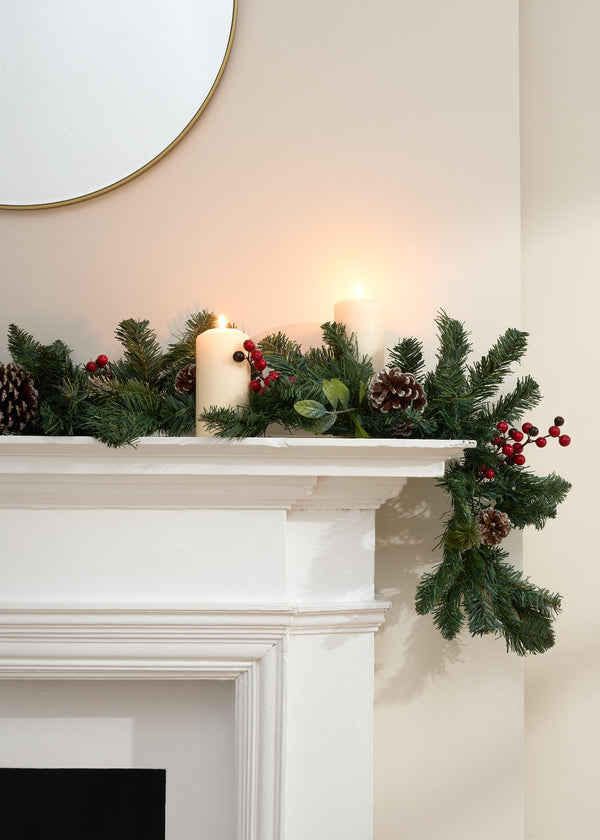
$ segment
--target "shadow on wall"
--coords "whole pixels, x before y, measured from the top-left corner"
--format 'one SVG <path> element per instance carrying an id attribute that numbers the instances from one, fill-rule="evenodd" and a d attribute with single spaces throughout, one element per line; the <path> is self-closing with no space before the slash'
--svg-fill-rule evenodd
<path id="1" fill-rule="evenodd" d="M 445 641 L 433 625 L 432 616 L 421 616 L 416 613 L 414 605 L 416 589 L 422 575 L 441 559 L 441 552 L 435 548 L 443 528 L 442 520 L 449 507 L 448 497 L 430 481 L 422 479 L 409 479 L 402 494 L 382 507 L 377 513 L 376 534 L 375 586 L 378 597 L 392 602 L 392 606 L 381 629 L 375 638 L 375 698 L 379 704 L 396 704 L 408 701 L 419 695 L 428 683 L 443 677 L 448 673 L 448 666 L 461 660 L 463 646 L 459 640 Z"/>

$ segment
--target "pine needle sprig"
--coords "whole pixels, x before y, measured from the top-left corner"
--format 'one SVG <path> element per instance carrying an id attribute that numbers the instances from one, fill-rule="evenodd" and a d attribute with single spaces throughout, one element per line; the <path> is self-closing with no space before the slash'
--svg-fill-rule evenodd
<path id="1" fill-rule="evenodd" d="M 187 319 L 183 330 L 174 335 L 174 341 L 169 344 L 163 362 L 163 372 L 165 376 L 173 376 L 182 368 L 189 364 L 194 364 L 196 360 L 196 339 L 198 335 L 209 329 L 217 327 L 218 323 L 217 315 L 206 309 L 193 314 Z"/>
<path id="2" fill-rule="evenodd" d="M 469 334 L 462 323 L 450 317 L 442 310 L 435 320 L 438 330 L 438 340 L 437 363 L 433 371 L 425 377 L 425 388 L 429 398 L 433 403 L 437 399 L 451 399 L 457 397 L 465 392 L 467 359 L 471 350 L 471 344 L 469 340 Z"/>
<path id="3" fill-rule="evenodd" d="M 511 423 L 516 423 L 524 414 L 537 406 L 542 400 L 538 384 L 531 376 L 528 375 L 517 380 L 511 392 L 500 396 L 494 404 L 489 404 L 482 409 L 481 420 L 492 428 L 499 420 L 506 419 Z"/>
<path id="4" fill-rule="evenodd" d="M 124 319 L 118 326 L 115 332 L 115 337 L 120 341 L 124 348 L 124 357 L 112 365 L 112 372 L 117 382 L 124 383 L 133 379 L 147 384 L 152 387 L 156 387 L 161 380 L 164 364 L 164 355 L 154 330 L 150 328 L 148 320 Z"/>
<path id="5" fill-rule="evenodd" d="M 401 340 L 389 351 L 390 365 L 394 367 L 399 367 L 402 371 L 412 373 L 420 381 L 425 367 L 425 362 L 423 354 L 423 343 L 412 336 Z"/>
<path id="6" fill-rule="evenodd" d="M 511 371 L 512 365 L 520 361 L 527 348 L 528 334 L 510 327 L 496 342 L 485 356 L 468 368 L 467 389 L 474 397 L 474 406 L 478 407 L 484 405 L 489 399 L 495 395 L 507 376 Z"/>

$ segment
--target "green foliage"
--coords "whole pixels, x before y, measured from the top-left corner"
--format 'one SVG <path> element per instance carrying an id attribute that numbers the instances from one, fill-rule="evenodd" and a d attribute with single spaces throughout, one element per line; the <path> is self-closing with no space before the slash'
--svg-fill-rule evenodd
<path id="1" fill-rule="evenodd" d="M 216 328 L 218 321 L 216 315 L 208 310 L 203 310 L 192 315 L 187 319 L 184 329 L 175 335 L 175 341 L 169 344 L 168 348 L 163 361 L 163 367 L 166 378 L 175 376 L 179 370 L 189 364 L 195 364 L 196 339 L 199 334 L 209 329 Z"/>
<path id="2" fill-rule="evenodd" d="M 427 405 L 421 413 L 410 406 L 387 414 L 375 409 L 368 400 L 368 384 L 374 373 L 370 359 L 359 357 L 356 337 L 348 334 L 344 325 L 328 322 L 322 325 L 323 345 L 303 351 L 299 343 L 279 332 L 263 339 L 259 345 L 270 368 L 280 374 L 259 392 L 251 392 L 247 409 L 213 407 L 203 412 L 202 419 L 217 436 L 241 438 L 264 435 L 273 423 L 285 430 L 364 438 L 392 438 L 408 427 L 413 438 L 455 439 L 476 442 L 459 460 L 449 464 L 440 485 L 448 495 L 450 507 L 439 542 L 441 561 L 421 578 L 414 603 L 419 614 L 430 614 L 444 638 L 453 639 L 465 628 L 474 636 L 493 635 L 504 637 L 507 649 L 520 655 L 543 652 L 554 644 L 553 620 L 561 607 L 561 597 L 533 584 L 511 565 L 503 548 L 485 543 L 477 514 L 490 507 L 507 514 L 513 528 L 541 527 L 554 518 L 571 485 L 558 475 L 536 476 L 525 467 L 507 464 L 499 449 L 491 444 L 499 419 L 513 425 L 541 401 L 538 385 L 530 376 L 520 377 L 505 391 L 506 380 L 527 349 L 527 334 L 510 327 L 479 361 L 470 362 L 471 344 L 465 326 L 442 311 L 437 318 L 438 348 L 434 368 L 426 372 L 421 341 L 405 336 L 390 351 L 390 366 L 413 374 L 426 391 Z M 116 335 L 123 347 L 123 357 L 93 375 L 71 361 L 69 348 L 60 340 L 44 346 L 23 330 L 11 324 L 8 345 L 13 359 L 31 373 L 39 390 L 40 409 L 34 433 L 57 435 L 90 434 L 112 447 L 134 443 L 138 437 L 154 434 L 177 435 L 194 433 L 196 408 L 193 394 L 180 394 L 174 390 L 174 378 L 182 367 L 195 361 L 196 335 L 216 325 L 215 314 L 205 310 L 192 315 L 164 353 L 147 320 L 126 319 L 117 326 Z M 493 479 L 482 478 L 482 464 L 494 471 Z"/>

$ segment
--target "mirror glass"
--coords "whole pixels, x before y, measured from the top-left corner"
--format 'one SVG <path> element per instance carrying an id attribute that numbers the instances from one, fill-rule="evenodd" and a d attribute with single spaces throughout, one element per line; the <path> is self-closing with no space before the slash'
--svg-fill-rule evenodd
<path id="1" fill-rule="evenodd" d="M 218 83 L 232 43 L 237 0 L 25 0 L 0 0 L 0 203 L 2 207 L 46 206 L 80 200 L 114 187 L 136 175 L 163 156 L 184 135 L 198 117 Z"/>

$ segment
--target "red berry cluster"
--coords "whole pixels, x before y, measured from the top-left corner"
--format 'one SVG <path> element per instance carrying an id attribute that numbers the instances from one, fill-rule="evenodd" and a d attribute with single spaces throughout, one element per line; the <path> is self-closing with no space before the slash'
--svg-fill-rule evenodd
<path id="1" fill-rule="evenodd" d="M 243 347 L 246 352 L 246 355 L 240 351 L 234 352 L 234 359 L 240 362 L 245 359 L 249 362 L 252 372 L 252 378 L 249 384 L 249 389 L 257 393 L 262 392 L 266 387 L 270 387 L 281 375 L 276 371 L 271 371 L 265 375 L 264 372 L 267 366 L 267 362 L 264 358 L 262 353 L 251 339 L 248 339 L 243 342 Z"/>
<path id="2" fill-rule="evenodd" d="M 103 354 L 100 354 L 95 361 L 91 360 L 86 363 L 85 368 L 89 373 L 94 373 L 100 368 L 107 368 L 109 360 L 107 356 Z"/>
<path id="3" fill-rule="evenodd" d="M 524 447 L 531 443 L 535 443 L 539 448 L 546 447 L 548 438 L 557 438 L 560 445 L 564 447 L 570 445 L 571 439 L 568 434 L 561 434 L 561 427 L 564 423 L 564 419 L 558 415 L 554 420 L 554 424 L 549 427 L 547 436 L 540 436 L 539 429 L 530 422 L 525 422 L 520 429 L 510 428 L 506 421 L 500 421 L 497 425 L 500 434 L 496 434 L 490 442 L 505 456 L 504 463 L 520 466 L 524 465 L 526 461 L 523 451 Z"/>

